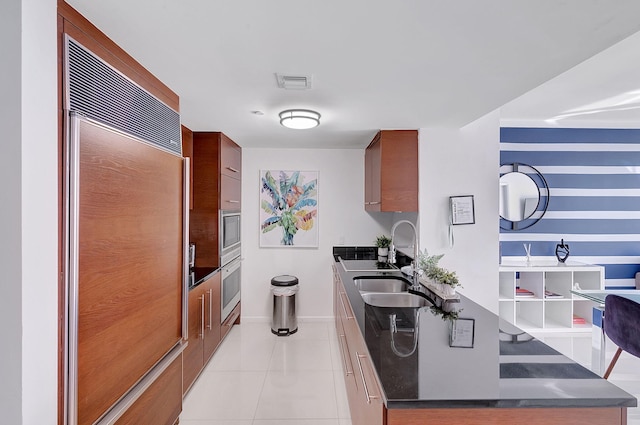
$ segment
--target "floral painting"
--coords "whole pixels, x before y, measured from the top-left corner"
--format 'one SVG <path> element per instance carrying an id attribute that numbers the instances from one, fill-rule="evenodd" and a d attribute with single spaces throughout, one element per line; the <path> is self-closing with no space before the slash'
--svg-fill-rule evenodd
<path id="1" fill-rule="evenodd" d="M 318 171 L 298 171 L 264 170 L 260 172 L 260 247 L 318 247 L 318 225 L 317 221 L 318 197 Z"/>

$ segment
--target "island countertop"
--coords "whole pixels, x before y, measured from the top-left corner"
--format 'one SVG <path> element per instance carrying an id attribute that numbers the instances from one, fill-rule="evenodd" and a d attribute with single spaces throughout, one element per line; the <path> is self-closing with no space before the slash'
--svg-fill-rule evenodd
<path id="1" fill-rule="evenodd" d="M 336 268 L 342 280 L 357 322 L 368 349 L 384 394 L 386 409 L 449 408 L 592 407 L 635 407 L 638 401 L 631 395 L 497 316 L 473 301 L 461 295 L 459 301 L 444 304 L 430 293 L 439 307 L 405 308 L 375 307 L 365 303 L 352 280 L 356 277 L 383 273 L 401 275 L 400 271 L 348 271 L 336 260 Z M 462 341 L 452 345 L 450 340 L 453 326 L 464 337 Z M 395 315 L 396 332 L 392 332 L 390 315 Z"/>

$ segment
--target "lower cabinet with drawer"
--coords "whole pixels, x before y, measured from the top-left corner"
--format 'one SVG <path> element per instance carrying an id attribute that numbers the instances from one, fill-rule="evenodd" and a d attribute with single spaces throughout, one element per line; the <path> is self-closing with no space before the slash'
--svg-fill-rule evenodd
<path id="1" fill-rule="evenodd" d="M 220 273 L 218 272 L 199 285 L 189 291 L 188 321 L 189 325 L 188 336 L 188 344 L 184 351 L 183 380 L 183 390 L 185 394 L 194 382 L 218 346 L 221 340 L 221 326 Z"/>
<path id="2" fill-rule="evenodd" d="M 367 348 L 354 316 L 352 308 L 339 275 L 334 267 L 334 304 L 335 322 L 339 343 L 351 416 L 352 424 L 357 425 L 384 425 L 385 407 L 379 383 Z"/>

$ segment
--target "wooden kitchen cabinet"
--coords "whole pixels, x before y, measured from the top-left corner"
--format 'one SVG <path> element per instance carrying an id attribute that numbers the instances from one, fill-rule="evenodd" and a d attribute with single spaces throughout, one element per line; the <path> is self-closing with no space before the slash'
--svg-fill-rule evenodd
<path id="1" fill-rule="evenodd" d="M 385 420 L 385 409 L 380 386 L 368 350 L 366 346 L 341 279 L 334 266 L 334 308 L 336 329 L 338 336 L 344 375 L 352 421 L 353 425 L 382 425 Z"/>
<path id="2" fill-rule="evenodd" d="M 241 148 L 234 142 L 224 134 L 220 132 L 221 160 L 221 175 L 227 175 L 236 179 L 241 179 L 242 163 L 242 157 Z"/>
<path id="3" fill-rule="evenodd" d="M 221 274 L 218 272 L 189 292 L 188 327 L 188 345 L 184 351 L 183 376 L 183 392 L 186 393 L 196 379 L 215 351 L 221 340 L 221 305 L 220 294 L 221 284 L 220 280 Z"/>
<path id="4" fill-rule="evenodd" d="M 408 212 L 418 212 L 418 130 L 383 130 L 378 132 L 365 151 L 365 210 L 373 212 L 393 212 L 397 211 Z"/>
<path id="5" fill-rule="evenodd" d="M 190 241 L 196 245 L 196 267 L 220 267 L 218 232 L 220 210 L 231 211 L 241 211 L 241 165 L 242 161 L 241 148 L 221 132 L 193 132 L 193 156 L 192 160 L 193 180 L 193 207 L 190 217 Z"/>
<path id="6" fill-rule="evenodd" d="M 115 423 L 115 425 L 136 425 L 143 424 L 172 425 L 177 423 L 181 411 L 182 401 L 182 356 L 178 356 L 162 374 L 147 390 L 140 398 L 135 401 L 132 405 Z"/>

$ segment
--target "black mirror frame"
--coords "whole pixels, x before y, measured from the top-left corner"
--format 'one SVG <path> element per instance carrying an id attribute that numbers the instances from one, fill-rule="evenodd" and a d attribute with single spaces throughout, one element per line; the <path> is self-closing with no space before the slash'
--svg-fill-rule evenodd
<path id="1" fill-rule="evenodd" d="M 500 170 L 504 167 L 511 167 L 511 170 L 506 172 L 501 172 L 500 176 L 514 172 L 523 172 L 519 171 L 521 167 L 525 167 L 533 171 L 533 173 L 524 173 L 527 174 L 533 174 L 538 177 L 538 180 L 531 178 L 538 187 L 539 200 L 535 211 L 530 217 L 519 221 L 514 221 L 508 220 L 500 216 L 500 228 L 504 230 L 517 231 L 526 229 L 534 225 L 543 217 L 547 210 L 549 203 L 550 196 L 548 184 L 543 175 L 534 167 L 527 164 L 519 163 L 514 163 L 510 164 L 500 164 Z M 541 189 L 545 189 L 546 195 L 541 194 Z"/>

